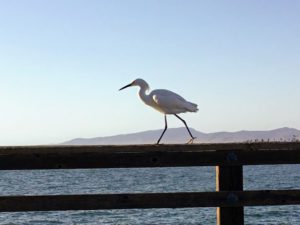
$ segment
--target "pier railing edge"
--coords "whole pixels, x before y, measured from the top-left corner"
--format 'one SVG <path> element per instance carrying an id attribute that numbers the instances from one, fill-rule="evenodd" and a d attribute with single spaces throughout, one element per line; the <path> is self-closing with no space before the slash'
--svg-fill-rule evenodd
<path id="1" fill-rule="evenodd" d="M 170 208 L 193 207 L 218 207 L 217 214 L 217 225 L 244 225 L 244 206 L 300 204 L 300 190 L 271 190 L 243 191 L 243 165 L 252 165 L 289 164 L 300 164 L 300 142 L 264 142 L 262 143 L 232 143 L 177 145 L 133 145 L 119 146 L 115 145 L 91 146 L 0 146 L 0 170 L 63 169 L 110 168 L 165 167 L 206 166 L 216 166 L 216 192 L 168 193 L 144 193 L 77 195 L 31 196 L 0 196 L 0 211 L 5 212 L 29 211 L 76 210 L 148 208 Z"/>

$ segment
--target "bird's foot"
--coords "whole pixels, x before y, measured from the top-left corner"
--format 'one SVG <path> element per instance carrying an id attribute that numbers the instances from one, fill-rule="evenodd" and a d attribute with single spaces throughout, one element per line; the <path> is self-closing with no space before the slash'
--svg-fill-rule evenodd
<path id="1" fill-rule="evenodd" d="M 196 139 L 196 137 L 192 137 L 186 144 L 193 144 L 194 139 Z"/>

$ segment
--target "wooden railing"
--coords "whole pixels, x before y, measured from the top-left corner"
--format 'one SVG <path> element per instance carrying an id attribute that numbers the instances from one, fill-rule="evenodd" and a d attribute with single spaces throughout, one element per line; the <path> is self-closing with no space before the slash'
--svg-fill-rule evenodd
<path id="1" fill-rule="evenodd" d="M 166 145 L 107 146 L 43 146 L 11 147 L 0 147 L 0 170 L 65 169 L 92 168 L 122 168 L 145 167 L 174 167 L 197 166 L 216 166 L 216 192 L 189 192 L 167 193 L 142 193 L 69 195 L 18 196 L 0 196 L 0 211 L 5 212 L 30 211 L 75 210 L 126 209 L 133 208 L 172 208 L 195 207 L 217 207 L 217 225 L 244 225 L 244 206 L 288 205 L 295 204 L 300 204 L 300 190 L 267 190 L 243 191 L 243 165 L 293 164 L 300 164 L 300 142 L 291 142 L 281 143 L 275 142 L 273 143 L 240 143 L 218 144 Z"/>

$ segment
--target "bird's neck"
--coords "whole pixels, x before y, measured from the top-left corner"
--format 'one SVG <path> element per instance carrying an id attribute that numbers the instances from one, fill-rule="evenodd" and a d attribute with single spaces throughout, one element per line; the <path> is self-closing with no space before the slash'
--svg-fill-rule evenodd
<path id="1" fill-rule="evenodd" d="M 149 95 L 145 92 L 147 92 L 147 88 L 145 87 L 140 87 L 139 93 L 138 91 L 139 96 L 144 103 L 149 105 L 150 99 Z"/>

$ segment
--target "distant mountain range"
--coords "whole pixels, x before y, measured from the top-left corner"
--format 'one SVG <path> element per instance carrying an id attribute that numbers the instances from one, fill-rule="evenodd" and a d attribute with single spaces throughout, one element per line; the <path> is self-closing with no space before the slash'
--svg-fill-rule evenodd
<path id="1" fill-rule="evenodd" d="M 194 143 L 223 143 L 230 142 L 265 141 L 300 141 L 300 130 L 285 127 L 277 129 L 265 131 L 248 131 L 244 130 L 235 132 L 226 132 L 204 133 L 191 128 L 192 134 L 196 137 Z M 116 145 L 139 144 L 155 144 L 162 132 L 162 130 L 152 130 L 135 133 L 126 134 L 111 136 L 104 137 L 86 138 L 77 138 L 60 144 L 67 145 Z M 179 128 L 171 128 L 167 130 L 161 142 L 166 144 L 185 143 L 189 140 L 189 136 L 185 127 Z"/>

